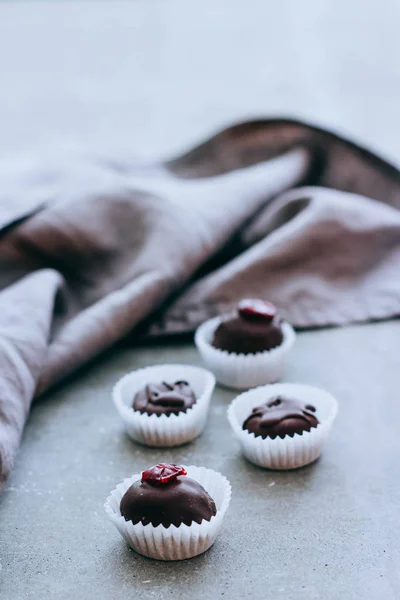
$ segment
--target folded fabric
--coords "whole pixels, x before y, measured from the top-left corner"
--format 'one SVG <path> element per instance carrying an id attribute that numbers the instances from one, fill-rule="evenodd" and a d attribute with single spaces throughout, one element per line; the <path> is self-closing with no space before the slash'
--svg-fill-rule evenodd
<path id="1" fill-rule="evenodd" d="M 32 399 L 67 375 L 145 322 L 148 336 L 192 331 L 203 320 L 231 306 L 242 296 L 266 297 L 278 305 L 283 316 L 299 327 L 333 325 L 400 315 L 400 174 L 394 167 L 362 148 L 328 132 L 296 121 L 275 119 L 240 124 L 221 133 L 185 155 L 164 164 L 139 167 L 128 162 L 94 158 L 85 162 L 66 161 L 58 168 L 45 168 L 14 177 L 0 173 L 0 481 L 3 485 L 11 469 Z"/>

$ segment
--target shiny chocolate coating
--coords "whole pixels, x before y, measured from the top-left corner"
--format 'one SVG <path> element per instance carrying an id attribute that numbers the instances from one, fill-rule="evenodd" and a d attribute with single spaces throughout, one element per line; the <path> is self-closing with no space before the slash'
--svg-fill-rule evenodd
<path id="1" fill-rule="evenodd" d="M 187 381 L 181 380 L 174 383 L 162 382 L 150 383 L 136 394 L 133 401 L 133 409 L 142 413 L 146 413 L 150 415 L 155 414 L 159 416 L 163 414 L 167 416 L 187 411 L 196 401 L 195 395 L 191 387 Z"/>
<path id="2" fill-rule="evenodd" d="M 132 484 L 123 497 L 120 504 L 120 511 L 125 520 L 136 524 L 140 522 L 145 526 L 151 523 L 155 527 L 161 524 L 167 528 L 171 525 L 178 527 L 183 523 L 189 526 L 194 522 L 201 524 L 202 520 L 210 521 L 211 517 L 215 515 L 217 511 L 215 503 L 208 493 L 197 481 L 185 476 L 180 476 L 161 485 L 139 480 Z"/>
<path id="3" fill-rule="evenodd" d="M 232 314 L 224 318 L 216 329 L 214 333 L 212 344 L 215 348 L 233 353 L 252 354 L 269 350 L 281 345 L 283 338 L 283 333 L 281 325 L 281 319 L 275 307 L 270 303 L 259 300 L 244 300 L 239 303 L 237 310 Z"/>
<path id="4" fill-rule="evenodd" d="M 278 437 L 284 438 L 286 435 L 293 437 L 295 433 L 300 434 L 304 431 L 309 431 L 320 423 L 314 414 L 316 410 L 314 406 L 281 396 L 279 396 L 269 400 L 266 404 L 256 407 L 243 423 L 243 430 L 246 430 L 258 437 L 274 439 Z"/>

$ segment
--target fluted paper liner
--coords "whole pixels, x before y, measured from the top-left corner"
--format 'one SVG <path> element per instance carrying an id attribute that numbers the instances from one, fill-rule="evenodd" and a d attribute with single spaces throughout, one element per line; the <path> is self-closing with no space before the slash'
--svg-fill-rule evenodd
<path id="1" fill-rule="evenodd" d="M 115 384 L 113 391 L 113 399 L 118 412 L 123 420 L 128 435 L 137 442 L 154 447 L 174 447 L 188 442 L 196 437 L 203 431 L 207 418 L 210 400 L 215 386 L 215 378 L 213 374 L 202 368 L 189 365 L 172 364 L 147 367 L 132 372 L 126 375 Z M 136 393 L 150 383 L 156 381 L 175 381 L 184 379 L 190 384 L 196 397 L 196 403 L 185 412 L 168 416 L 164 415 L 150 415 L 136 411 L 132 407 L 133 400 Z"/>
<path id="2" fill-rule="evenodd" d="M 156 527 L 139 523 L 135 525 L 130 521 L 125 521 L 120 511 L 120 502 L 127 489 L 136 481 L 141 479 L 140 473 L 126 479 L 112 491 L 105 504 L 106 513 L 127 543 L 138 553 L 157 560 L 181 560 L 191 558 L 204 552 L 212 546 L 218 534 L 225 514 L 229 506 L 231 494 L 231 487 L 228 479 L 215 470 L 194 466 L 184 466 L 189 477 L 201 484 L 213 499 L 216 505 L 217 513 L 208 521 L 204 520 L 199 524 L 193 522 L 190 526 L 182 524 L 178 527 L 171 525 L 167 528 L 161 524 Z"/>
<path id="3" fill-rule="evenodd" d="M 221 320 L 220 316 L 205 322 L 197 330 L 195 336 L 195 342 L 205 364 L 215 375 L 219 382 L 229 387 L 240 389 L 246 389 L 278 381 L 283 375 L 286 359 L 295 341 L 296 335 L 294 330 L 288 322 L 282 322 L 283 341 L 279 347 L 253 354 L 237 354 L 215 348 L 212 344 L 213 335 Z"/>
<path id="4" fill-rule="evenodd" d="M 333 396 L 324 390 L 307 385 L 286 383 L 258 387 L 241 394 L 233 400 L 228 409 L 228 420 L 240 444 L 242 452 L 249 461 L 261 467 L 278 470 L 294 469 L 311 463 L 319 457 L 337 413 L 338 408 L 337 402 Z M 318 426 L 302 433 L 275 439 L 257 437 L 252 433 L 242 429 L 243 423 L 255 407 L 264 404 L 277 395 L 283 395 L 315 406 L 316 410 L 315 414 L 319 422 Z"/>

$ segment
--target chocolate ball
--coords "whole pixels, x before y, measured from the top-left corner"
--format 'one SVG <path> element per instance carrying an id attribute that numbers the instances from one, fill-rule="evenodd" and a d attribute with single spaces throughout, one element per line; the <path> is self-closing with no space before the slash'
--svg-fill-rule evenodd
<path id="1" fill-rule="evenodd" d="M 254 409 L 244 422 L 242 428 L 252 433 L 257 437 L 261 436 L 264 439 L 269 438 L 274 439 L 278 437 L 284 438 L 286 435 L 293 437 L 295 433 L 300 434 L 304 431 L 308 431 L 317 426 L 319 422 L 315 415 L 316 408 L 309 404 L 305 404 L 296 400 L 280 396 L 272 399 L 267 403 Z"/>
<path id="2" fill-rule="evenodd" d="M 218 349 L 227 351 L 233 353 L 252 354 L 272 349 L 280 345 L 283 340 L 283 334 L 281 324 L 281 319 L 274 304 L 260 300 L 244 300 L 238 304 L 237 310 L 232 314 L 222 319 L 214 333 L 212 345 Z"/>
<path id="3" fill-rule="evenodd" d="M 159 416 L 163 414 L 167 416 L 187 411 L 196 401 L 196 397 L 191 387 L 187 381 L 181 380 L 174 383 L 162 382 L 150 383 L 136 394 L 133 401 L 133 409 L 142 413 L 146 413 L 149 415 L 155 414 Z"/>
<path id="4" fill-rule="evenodd" d="M 215 515 L 217 511 L 215 503 L 205 489 L 196 481 L 186 476 L 186 472 L 183 468 L 176 465 L 159 464 L 142 473 L 142 479 L 133 483 L 123 496 L 120 505 L 121 514 L 126 521 L 130 521 L 134 524 L 141 522 L 144 526 L 150 524 L 156 527 L 161 524 L 167 529 L 171 524 L 177 527 L 183 523 L 189 526 L 194 522 L 199 524 L 204 520 L 210 521 L 211 517 Z"/>

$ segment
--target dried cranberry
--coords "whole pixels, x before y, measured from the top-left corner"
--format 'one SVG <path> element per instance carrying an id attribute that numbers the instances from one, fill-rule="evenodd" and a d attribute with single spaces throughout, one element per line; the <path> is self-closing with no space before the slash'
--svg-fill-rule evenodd
<path id="1" fill-rule="evenodd" d="M 265 301 L 257 299 L 245 299 L 240 302 L 238 306 L 238 311 L 240 316 L 246 320 L 253 321 L 253 320 L 271 322 L 277 314 L 277 309 L 272 303 Z"/>
<path id="2" fill-rule="evenodd" d="M 165 464 L 161 463 L 151 467 L 142 473 L 141 481 L 143 482 L 147 481 L 152 484 L 157 485 L 161 484 L 165 484 L 181 475 L 187 475 L 186 471 L 183 467 L 173 464 Z"/>

